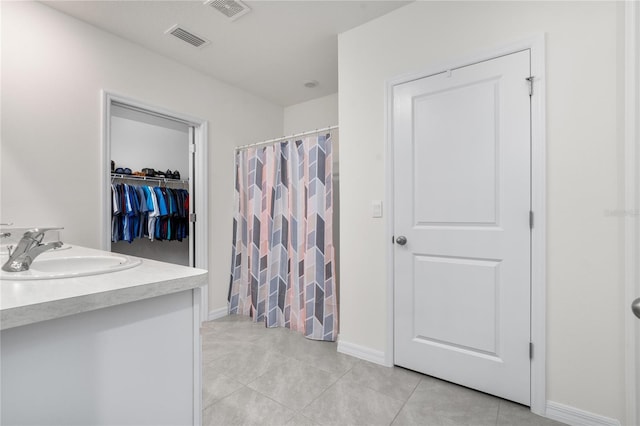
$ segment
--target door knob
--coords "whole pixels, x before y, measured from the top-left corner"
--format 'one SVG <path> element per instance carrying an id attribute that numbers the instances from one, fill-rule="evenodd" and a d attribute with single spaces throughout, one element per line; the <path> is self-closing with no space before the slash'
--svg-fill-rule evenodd
<path id="1" fill-rule="evenodd" d="M 640 318 L 640 297 L 638 298 L 637 298 L 633 301 L 631 306 L 632 310 L 636 317 Z"/>
<path id="2" fill-rule="evenodd" d="M 396 243 L 402 246 L 404 246 L 407 242 L 407 238 L 404 236 L 398 236 L 396 239 Z"/>

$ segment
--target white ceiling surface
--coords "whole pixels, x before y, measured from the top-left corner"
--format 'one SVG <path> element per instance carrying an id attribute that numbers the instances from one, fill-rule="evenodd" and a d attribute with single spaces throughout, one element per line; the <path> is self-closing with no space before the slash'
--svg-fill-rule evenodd
<path id="1" fill-rule="evenodd" d="M 410 2 L 397 0 L 349 1 L 245 1 L 252 11 L 233 22 L 202 1 L 183 0 L 179 1 L 57 1 L 42 1 L 53 8 L 136 43 L 197 70 L 282 106 L 288 106 L 338 92 L 338 58 L 337 35 L 405 5 Z M 179 24 L 197 35 L 209 39 L 212 43 L 202 48 L 196 48 L 172 36 L 165 35 L 165 31 L 175 24 Z M 318 80 L 318 86 L 309 90 L 303 83 L 308 80 Z"/>

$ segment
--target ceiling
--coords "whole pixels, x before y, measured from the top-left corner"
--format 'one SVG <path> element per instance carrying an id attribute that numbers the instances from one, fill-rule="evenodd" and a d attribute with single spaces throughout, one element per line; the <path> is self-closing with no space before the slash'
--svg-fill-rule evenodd
<path id="1" fill-rule="evenodd" d="M 244 1 L 251 11 L 233 21 L 200 0 L 164 1 L 56 1 L 41 2 L 51 7 L 186 65 L 210 76 L 236 86 L 281 106 L 288 106 L 338 92 L 338 56 L 337 35 L 405 5 L 411 2 L 398 0 L 348 1 Z M 175 24 L 211 41 L 207 46 L 196 48 L 177 38 L 164 33 Z M 304 82 L 314 79 L 319 84 L 314 88 L 306 88 Z"/>

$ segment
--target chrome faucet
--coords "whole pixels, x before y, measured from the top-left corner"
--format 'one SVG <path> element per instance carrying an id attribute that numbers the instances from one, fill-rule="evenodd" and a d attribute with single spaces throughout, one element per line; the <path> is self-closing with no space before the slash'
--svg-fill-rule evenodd
<path id="1" fill-rule="evenodd" d="M 7 238 L 11 236 L 12 235 L 11 232 L 1 232 L 0 230 L 0 238 Z M 11 226 L 13 225 L 12 221 L 11 223 L 0 223 L 0 226 Z"/>
<path id="2" fill-rule="evenodd" d="M 64 228 L 36 228 L 26 231 L 14 250 L 10 251 L 9 258 L 6 263 L 2 266 L 2 270 L 9 272 L 18 272 L 28 270 L 31 264 L 36 257 L 46 251 L 52 249 L 56 249 L 62 246 L 63 242 L 57 241 L 43 244 L 42 241 L 47 231 L 54 230 L 59 230 Z"/>

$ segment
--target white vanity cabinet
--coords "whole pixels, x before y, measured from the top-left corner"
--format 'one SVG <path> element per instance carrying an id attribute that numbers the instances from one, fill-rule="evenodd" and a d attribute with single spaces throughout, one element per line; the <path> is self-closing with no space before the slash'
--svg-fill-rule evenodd
<path id="1" fill-rule="evenodd" d="M 206 284 L 207 271 L 145 259 L 135 268 L 107 274 L 54 280 L 0 281 L 0 322 L 1 388 L 0 423 L 10 425 L 30 424 L 101 425 L 178 425 L 201 424 L 200 287 Z M 77 253 L 107 253 L 101 251 L 74 247 Z"/>

